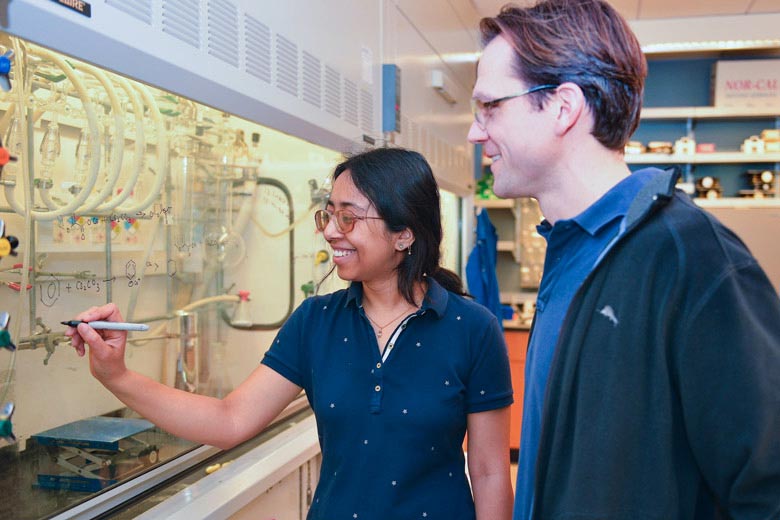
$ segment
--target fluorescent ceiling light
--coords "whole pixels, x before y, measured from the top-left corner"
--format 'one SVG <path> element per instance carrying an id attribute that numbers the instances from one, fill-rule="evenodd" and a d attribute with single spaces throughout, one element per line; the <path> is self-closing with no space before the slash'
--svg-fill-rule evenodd
<path id="1" fill-rule="evenodd" d="M 642 50 L 647 54 L 682 52 L 713 51 L 764 49 L 780 48 L 780 39 L 759 39 L 757 40 L 720 40 L 677 42 L 673 42 L 649 44 L 642 46 Z"/>
<path id="2" fill-rule="evenodd" d="M 477 52 L 461 52 L 445 53 L 441 54 L 441 60 L 447 63 L 476 63 L 479 58 L 481 54 L 481 51 Z"/>

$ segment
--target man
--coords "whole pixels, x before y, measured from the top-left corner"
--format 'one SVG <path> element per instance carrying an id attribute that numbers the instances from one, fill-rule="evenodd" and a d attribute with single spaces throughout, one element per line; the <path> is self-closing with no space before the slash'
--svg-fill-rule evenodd
<path id="1" fill-rule="evenodd" d="M 638 125 L 647 66 L 636 37 L 614 9 L 602 0 L 548 0 L 528 8 L 504 7 L 498 16 L 480 21 L 484 47 L 473 93 L 475 119 L 468 136 L 491 157 L 495 194 L 504 197 L 536 197 L 546 220 L 538 228 L 547 241 L 547 254 L 527 356 L 524 410 L 514 519 L 617 519 L 780 518 L 780 300 L 760 267 L 737 237 L 675 189 L 676 174 L 651 167 L 631 174 L 622 155 L 625 144 Z"/>

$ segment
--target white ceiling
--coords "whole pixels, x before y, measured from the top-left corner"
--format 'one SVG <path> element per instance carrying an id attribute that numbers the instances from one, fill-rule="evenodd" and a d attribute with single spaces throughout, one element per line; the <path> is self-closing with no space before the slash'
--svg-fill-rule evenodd
<path id="1" fill-rule="evenodd" d="M 628 21 L 659 19 L 664 18 L 694 17 L 753 14 L 780 13 L 780 0 L 608 0 Z M 470 0 L 476 10 L 480 16 L 494 16 L 508 0 Z M 531 5 L 536 2 L 532 0 L 516 0 L 512 2 L 521 5 Z"/>

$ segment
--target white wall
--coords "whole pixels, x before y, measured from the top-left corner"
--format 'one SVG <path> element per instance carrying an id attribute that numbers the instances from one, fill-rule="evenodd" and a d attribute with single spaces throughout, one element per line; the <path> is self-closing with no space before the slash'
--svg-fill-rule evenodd
<path id="1" fill-rule="evenodd" d="M 418 1 L 412 0 L 385 1 L 384 61 L 400 66 L 402 79 L 401 132 L 396 137 L 396 143 L 420 151 L 431 162 L 441 186 L 461 196 L 469 194 L 473 191 L 472 149 L 465 139 L 471 120 L 469 104 L 474 77 L 474 54 L 479 48 L 476 32 L 478 17 L 475 11 L 465 2 L 454 3 L 443 0 Z M 456 101 L 451 105 L 431 87 L 431 74 L 434 69 L 444 73 L 446 90 Z"/>

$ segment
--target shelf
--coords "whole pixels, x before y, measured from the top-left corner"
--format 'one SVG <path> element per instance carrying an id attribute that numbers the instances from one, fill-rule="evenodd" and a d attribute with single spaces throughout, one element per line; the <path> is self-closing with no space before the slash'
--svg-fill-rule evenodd
<path id="1" fill-rule="evenodd" d="M 652 119 L 686 119 L 690 118 L 701 119 L 727 119 L 731 118 L 738 119 L 742 118 L 746 119 L 761 118 L 775 118 L 780 117 L 780 110 L 776 107 L 732 107 L 692 106 L 690 107 L 662 107 L 644 108 L 641 113 L 641 119 L 649 120 Z"/>
<path id="2" fill-rule="evenodd" d="M 499 296 L 501 304 L 517 305 L 529 301 L 535 301 L 537 297 L 537 291 L 501 291 Z"/>
<path id="3" fill-rule="evenodd" d="M 696 198 L 692 200 L 699 206 L 705 208 L 742 208 L 746 209 L 763 208 L 780 208 L 780 198 L 754 198 L 746 197 L 742 198 L 732 197 L 726 197 L 717 199 Z"/>
<path id="4" fill-rule="evenodd" d="M 497 243 L 497 252 L 509 252 L 514 253 L 516 245 L 515 241 L 511 240 L 498 240 Z"/>
<path id="5" fill-rule="evenodd" d="M 518 317 L 517 319 L 507 320 L 503 320 L 502 324 L 505 330 L 529 330 L 531 325 L 531 321 L 520 320 Z"/>
<path id="6" fill-rule="evenodd" d="M 479 199 L 475 198 L 474 203 L 475 207 L 478 207 L 490 209 L 513 209 L 515 206 L 515 199 Z"/>
<path id="7" fill-rule="evenodd" d="M 520 244 L 518 238 L 520 234 L 518 204 L 516 199 L 483 199 L 475 198 L 474 201 L 475 208 L 480 208 L 488 210 L 499 210 L 490 212 L 490 218 L 496 229 L 497 234 L 501 239 L 497 240 L 496 249 L 498 253 L 511 253 L 514 263 L 520 263 Z"/>
<path id="8" fill-rule="evenodd" d="M 633 154 L 626 154 L 625 159 L 628 164 L 733 164 L 756 163 L 771 163 L 780 162 L 780 153 L 748 154 L 740 152 L 715 152 L 713 153 L 685 154 L 661 154 L 655 153 Z"/>

